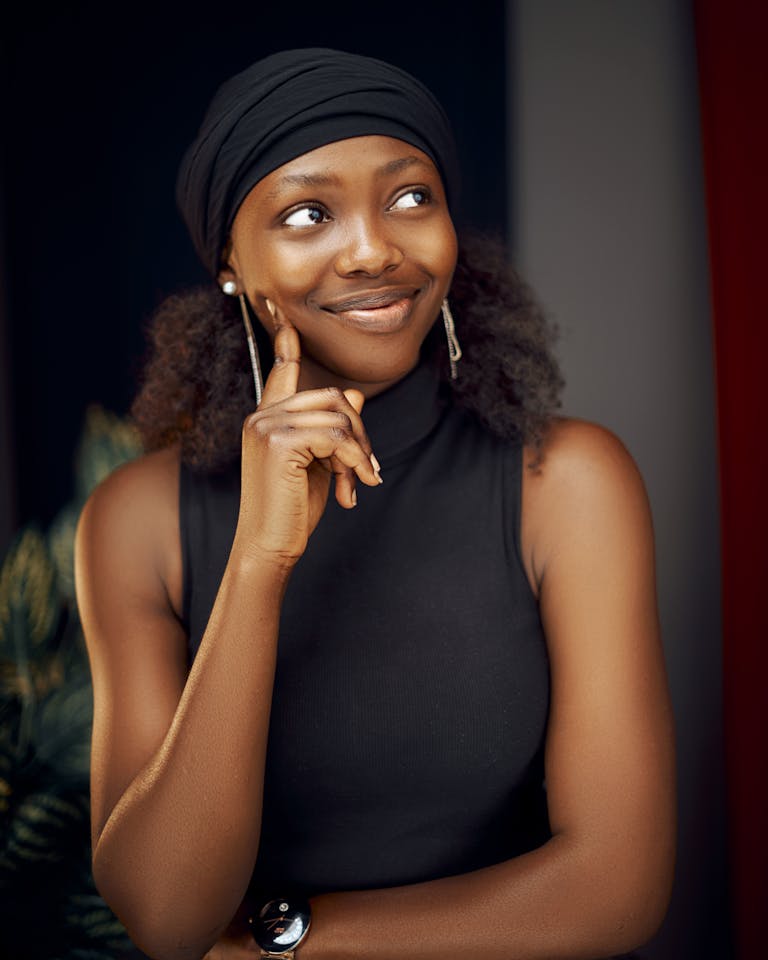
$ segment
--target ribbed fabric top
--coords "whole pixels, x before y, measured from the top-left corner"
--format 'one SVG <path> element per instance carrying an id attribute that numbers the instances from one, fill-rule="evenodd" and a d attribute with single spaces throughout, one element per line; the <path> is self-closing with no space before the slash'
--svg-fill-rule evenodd
<path id="1" fill-rule="evenodd" d="M 365 404 L 363 415 L 385 482 L 375 490 L 358 484 L 358 507 L 347 512 L 330 495 L 325 513 L 292 575 L 283 606 L 268 750 L 262 837 L 252 886 L 269 894 L 294 887 L 308 893 L 404 884 L 469 871 L 533 849 L 549 837 L 543 781 L 543 745 L 549 705 L 549 663 L 538 609 L 519 557 L 521 447 L 492 437 L 472 415 L 451 405 L 441 391 L 436 369 L 427 361 L 398 384 Z M 181 470 L 180 506 L 184 575 L 184 612 L 193 658 L 199 646 L 227 560 L 237 520 L 240 464 L 221 477 Z"/>

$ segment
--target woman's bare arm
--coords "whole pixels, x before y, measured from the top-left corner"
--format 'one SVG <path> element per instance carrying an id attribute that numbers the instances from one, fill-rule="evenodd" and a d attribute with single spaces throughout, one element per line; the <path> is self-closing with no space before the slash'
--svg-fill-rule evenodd
<path id="1" fill-rule="evenodd" d="M 228 564 L 205 637 L 188 679 L 186 638 L 166 595 L 165 581 L 156 563 L 167 551 L 154 541 L 166 522 L 159 515 L 162 495 L 155 462 L 132 463 L 111 476 L 90 500 L 81 519 L 77 541 L 78 597 L 89 651 L 95 691 L 92 766 L 93 865 L 97 887 L 141 947 L 152 955 L 200 956 L 228 922 L 247 886 L 258 848 L 261 789 L 281 596 L 285 577 L 266 563 L 257 571 L 235 558 Z M 164 491 L 165 511 L 171 495 Z"/>

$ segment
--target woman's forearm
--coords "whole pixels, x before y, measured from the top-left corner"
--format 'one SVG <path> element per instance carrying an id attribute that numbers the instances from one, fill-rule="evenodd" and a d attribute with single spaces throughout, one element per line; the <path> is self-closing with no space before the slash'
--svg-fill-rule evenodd
<path id="1" fill-rule="evenodd" d="M 257 564 L 252 558 L 243 561 L 231 556 L 212 613 L 171 727 L 160 749 L 120 798 L 99 836 L 94 851 L 94 875 L 98 887 L 139 945 L 154 957 L 199 957 L 208 949 L 240 903 L 256 860 L 260 828 L 265 758 L 275 666 L 280 607 L 289 572 L 272 563 Z"/>
<path id="2" fill-rule="evenodd" d="M 300 960 L 441 960 L 470 957 L 492 960 L 545 960 L 608 957 L 636 947 L 650 938 L 660 924 L 667 906 L 671 881 L 672 857 L 667 841 L 649 842 L 645 850 L 632 856 L 631 846 L 577 842 L 560 835 L 529 854 L 468 874 L 397 888 L 322 895 L 312 899 L 313 919 L 309 937 L 297 952 Z"/>

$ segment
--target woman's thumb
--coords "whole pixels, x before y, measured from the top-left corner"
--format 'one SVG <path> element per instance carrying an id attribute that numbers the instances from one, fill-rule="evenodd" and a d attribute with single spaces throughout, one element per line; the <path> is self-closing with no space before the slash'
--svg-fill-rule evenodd
<path id="1" fill-rule="evenodd" d="M 361 412 L 365 401 L 365 396 L 361 391 L 353 388 L 348 388 L 343 391 L 345 396 L 349 402 L 359 414 Z"/>

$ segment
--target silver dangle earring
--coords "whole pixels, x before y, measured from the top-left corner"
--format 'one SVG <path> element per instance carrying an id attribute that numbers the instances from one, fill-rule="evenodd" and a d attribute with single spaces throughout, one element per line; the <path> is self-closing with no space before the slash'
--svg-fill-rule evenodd
<path id="1" fill-rule="evenodd" d="M 259 358 L 249 314 L 247 302 L 244 293 L 237 294 L 237 285 L 235 281 L 227 280 L 221 286 L 222 292 L 229 296 L 238 296 L 246 335 L 254 383 L 254 387 L 257 407 L 261 404 L 263 388 L 263 382 Z"/>
<path id="2" fill-rule="evenodd" d="M 244 293 L 239 293 L 238 298 L 240 303 L 241 311 L 245 328 L 254 383 L 256 402 L 257 408 L 260 404 L 262 399 L 263 383 L 258 353 L 249 314 L 247 302 Z"/>
<path id="3" fill-rule="evenodd" d="M 445 329 L 448 347 L 451 379 L 457 379 L 457 364 L 463 355 L 456 334 L 453 317 L 446 297 L 442 303 L 441 308 Z"/>

